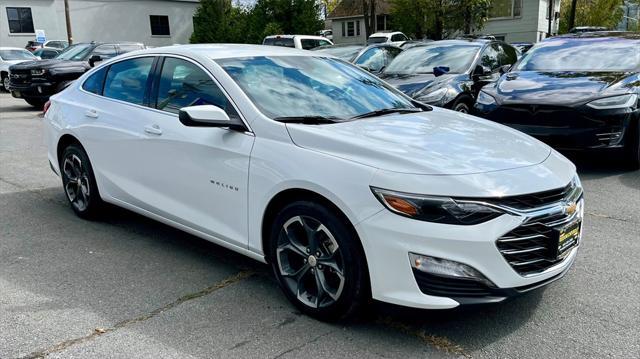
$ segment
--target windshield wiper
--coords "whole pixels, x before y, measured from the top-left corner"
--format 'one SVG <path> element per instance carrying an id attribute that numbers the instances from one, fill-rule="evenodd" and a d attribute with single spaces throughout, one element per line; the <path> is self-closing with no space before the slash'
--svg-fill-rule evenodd
<path id="1" fill-rule="evenodd" d="M 354 116 L 349 119 L 358 119 L 379 116 L 394 113 L 407 113 L 422 112 L 423 110 L 417 107 L 412 108 L 408 107 L 409 108 L 393 108 L 381 109 Z"/>
<path id="2" fill-rule="evenodd" d="M 336 117 L 314 116 L 290 116 L 286 117 L 278 117 L 273 119 L 276 121 L 286 123 L 291 123 L 312 124 L 329 124 L 344 121 L 343 119 Z"/>

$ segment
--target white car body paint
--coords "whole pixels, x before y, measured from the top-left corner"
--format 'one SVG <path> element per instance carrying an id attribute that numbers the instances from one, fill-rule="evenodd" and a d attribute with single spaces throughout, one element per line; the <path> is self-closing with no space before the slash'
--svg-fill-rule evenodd
<path id="1" fill-rule="evenodd" d="M 409 251 L 470 264 L 501 288 L 525 286 L 550 278 L 566 270 L 576 257 L 577 247 L 559 264 L 535 276 L 522 276 L 512 269 L 496 248 L 496 239 L 521 224 L 525 218 L 507 214 L 477 225 L 459 226 L 419 221 L 397 215 L 385 208 L 372 194 L 370 186 L 410 193 L 451 196 L 495 198 L 539 192 L 566 186 L 576 175 L 575 166 L 560 154 L 535 139 L 500 125 L 444 109 L 413 114 L 391 115 L 325 126 L 280 123 L 266 118 L 235 82 L 214 60 L 220 58 L 262 56 L 316 56 L 310 52 L 270 46 L 224 45 L 190 45 L 148 49 L 126 54 L 105 62 L 50 99 L 52 103 L 45 117 L 48 157 L 55 172 L 60 173 L 57 147 L 62 135 L 72 135 L 80 141 L 92 162 L 101 197 L 106 201 L 132 210 L 264 262 L 261 231 L 266 208 L 275 195 L 288 189 L 304 189 L 323 195 L 342 211 L 356 229 L 367 257 L 373 298 L 387 302 L 419 308 L 451 308 L 460 304 L 452 298 L 424 295 L 416 284 L 408 258 Z M 187 59 L 207 70 L 232 101 L 250 131 L 241 132 L 220 128 L 186 127 L 178 121 L 177 115 L 88 93 L 80 87 L 85 79 L 98 69 L 120 60 L 140 56 L 166 56 Z M 148 132 L 147 128 L 159 129 L 161 133 Z"/>

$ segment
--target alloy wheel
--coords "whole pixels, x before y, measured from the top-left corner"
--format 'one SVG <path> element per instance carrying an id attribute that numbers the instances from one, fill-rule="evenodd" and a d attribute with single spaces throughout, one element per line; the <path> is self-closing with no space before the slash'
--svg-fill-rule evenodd
<path id="1" fill-rule="evenodd" d="M 5 76 L 2 81 L 3 81 L 3 86 L 5 91 L 9 91 L 9 86 L 10 80 L 8 76 Z"/>
<path id="2" fill-rule="evenodd" d="M 83 166 L 80 158 L 75 154 L 70 154 L 64 159 L 63 166 L 63 171 L 66 181 L 65 186 L 65 192 L 70 202 L 78 211 L 82 211 L 86 210 L 89 204 L 90 196 L 90 189 L 88 173 Z"/>
<path id="3" fill-rule="evenodd" d="M 321 308 L 326 307 L 334 303 L 340 298 L 345 284 L 344 263 L 339 247 L 333 235 L 326 226 L 314 218 L 306 216 L 295 216 L 286 221 L 280 230 L 276 252 L 278 269 L 285 285 L 303 304 L 312 308 Z"/>

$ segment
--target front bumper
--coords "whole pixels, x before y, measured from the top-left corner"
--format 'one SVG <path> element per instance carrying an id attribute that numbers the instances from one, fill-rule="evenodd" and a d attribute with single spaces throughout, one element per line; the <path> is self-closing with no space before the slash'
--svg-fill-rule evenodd
<path id="1" fill-rule="evenodd" d="M 603 149 L 624 147 L 627 140 L 630 124 L 640 119 L 640 109 L 629 109 L 596 110 L 583 106 L 575 108 L 560 106 L 534 105 L 522 104 L 484 105 L 476 103 L 475 108 L 476 114 L 487 119 L 506 125 L 537 138 L 555 148 L 561 150 Z"/>
<path id="2" fill-rule="evenodd" d="M 36 82 L 24 84 L 17 84 L 10 82 L 9 88 L 13 97 L 18 98 L 30 98 L 47 99 L 56 93 L 57 85 L 58 84 L 47 81 L 41 82 Z"/>

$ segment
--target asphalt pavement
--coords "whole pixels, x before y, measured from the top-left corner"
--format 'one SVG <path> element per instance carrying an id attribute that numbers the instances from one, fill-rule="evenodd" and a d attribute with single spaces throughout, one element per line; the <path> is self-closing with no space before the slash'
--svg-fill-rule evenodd
<path id="1" fill-rule="evenodd" d="M 0 358 L 161 358 L 212 358 L 420 358 L 458 357 L 467 358 L 640 358 L 640 171 L 626 172 L 611 155 L 572 157 L 578 166 L 586 194 L 585 232 L 577 261 L 566 277 L 539 291 L 500 304 L 442 311 L 414 310 L 375 302 L 363 319 L 347 324 L 326 324 L 301 315 L 284 298 L 266 266 L 201 239 L 122 209 L 111 208 L 104 220 L 91 222 L 77 218 L 66 202 L 59 179 L 48 167 L 41 115 L 23 101 L 2 93 L 0 97 Z"/>

